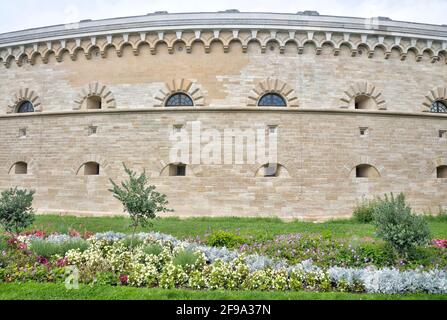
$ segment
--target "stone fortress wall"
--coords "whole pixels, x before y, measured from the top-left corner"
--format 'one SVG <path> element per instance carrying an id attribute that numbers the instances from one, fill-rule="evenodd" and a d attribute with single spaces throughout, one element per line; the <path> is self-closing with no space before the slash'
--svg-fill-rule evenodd
<path id="1" fill-rule="evenodd" d="M 35 206 L 43 213 L 57 212 L 88 215 L 120 214 L 123 210 L 107 190 L 110 186 L 109 179 L 123 179 L 122 162 L 137 170 L 146 169 L 155 185 L 168 196 L 177 216 L 271 216 L 317 220 L 350 216 L 357 200 L 390 192 L 405 192 L 417 211 L 437 211 L 441 207 L 447 209 L 445 169 L 447 165 L 447 113 L 432 113 L 434 103 L 447 101 L 447 27 L 391 21 L 385 18 L 369 19 L 319 16 L 308 14 L 260 14 L 225 12 L 209 14 L 156 14 L 138 17 L 82 22 L 78 25 L 49 27 L 0 35 L 0 185 L 1 189 L 18 186 L 36 189 Z M 277 177 L 263 177 L 261 164 L 194 164 L 186 166 L 186 176 L 169 176 L 170 133 L 181 125 L 187 130 L 192 121 L 200 121 L 203 129 L 265 129 L 267 135 L 272 126 L 277 127 L 279 172 Z M 194 107 L 165 107 L 166 101 L 179 91 L 193 99 Z M 267 93 L 275 93 L 284 99 L 286 107 L 258 107 L 259 100 Z M 85 175 L 87 162 L 99 164 L 99 175 Z M 18 113 L 24 101 L 32 102 L 34 113 Z M 92 96 L 101 100 L 101 109 L 90 109 Z M 360 173 L 365 164 L 373 173 Z"/>

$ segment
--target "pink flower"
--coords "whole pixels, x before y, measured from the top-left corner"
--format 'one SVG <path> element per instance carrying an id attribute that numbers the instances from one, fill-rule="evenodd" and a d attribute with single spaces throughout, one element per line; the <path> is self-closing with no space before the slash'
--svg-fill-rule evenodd
<path id="1" fill-rule="evenodd" d="M 128 275 L 121 275 L 120 277 L 120 281 L 122 285 L 127 285 L 129 280 L 129 279 Z"/>
<path id="2" fill-rule="evenodd" d="M 56 266 L 60 268 L 64 267 L 68 265 L 68 258 L 62 258 L 58 260 L 57 259 Z"/>
<path id="3" fill-rule="evenodd" d="M 49 261 L 45 257 L 41 256 L 37 257 L 37 262 L 43 265 L 48 265 Z"/>
<path id="4" fill-rule="evenodd" d="M 437 247 L 440 248 L 447 248 L 447 240 L 443 239 L 436 239 L 435 241 L 434 239 L 432 243 Z"/>

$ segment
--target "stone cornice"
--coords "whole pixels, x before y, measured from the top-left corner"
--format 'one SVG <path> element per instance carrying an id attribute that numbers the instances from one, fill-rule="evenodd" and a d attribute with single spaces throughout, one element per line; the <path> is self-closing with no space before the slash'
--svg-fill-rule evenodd
<path id="1" fill-rule="evenodd" d="M 212 41 L 220 41 L 227 52 L 231 42 L 235 40 L 240 42 L 245 52 L 250 41 L 258 41 L 264 53 L 269 40 L 277 42 L 280 47 L 280 52 L 284 52 L 286 44 L 292 42 L 298 47 L 298 53 L 302 53 L 305 44 L 311 42 L 315 45 L 317 54 L 321 53 L 323 45 L 328 44 L 332 46 L 334 55 L 338 55 L 342 45 L 347 45 L 351 50 L 351 56 L 356 56 L 361 46 L 369 57 L 373 57 L 375 48 L 380 47 L 385 51 L 385 59 L 390 56 L 392 49 L 399 50 L 403 61 L 410 50 L 415 53 L 417 62 L 421 60 L 424 53 L 428 52 L 432 62 L 438 61 L 440 54 L 447 55 L 447 26 L 432 25 L 397 21 L 381 18 L 366 19 L 362 18 L 266 13 L 187 13 L 183 14 L 153 14 L 144 16 L 88 21 L 67 25 L 61 25 L 0 34 L 0 62 L 8 67 L 14 59 L 19 66 L 24 58 L 33 65 L 35 57 L 40 55 L 45 64 L 49 54 L 54 53 L 58 61 L 62 61 L 62 54 L 67 51 L 74 61 L 77 57 L 78 51 L 83 51 L 87 58 L 91 58 L 92 48 L 98 48 L 102 56 L 106 56 L 105 50 L 113 45 L 120 57 L 124 45 L 131 45 L 135 54 L 139 55 L 139 45 L 146 42 L 155 55 L 157 45 L 162 42 L 167 44 L 171 54 L 174 44 L 180 41 L 186 45 L 186 50 L 190 54 L 192 44 L 196 41 L 202 42 L 209 53 Z"/>
<path id="2" fill-rule="evenodd" d="M 357 110 L 335 109 L 321 109 L 289 108 L 267 107 L 179 107 L 170 107 L 168 108 L 151 108 L 129 109 L 115 109 L 93 110 L 70 111 L 37 113 L 16 113 L 0 115 L 0 121 L 5 120 L 19 118 L 42 118 L 58 116 L 83 116 L 90 115 L 94 116 L 101 115 L 116 115 L 132 113 L 134 114 L 155 113 L 169 114 L 172 113 L 226 113 L 230 112 L 247 113 L 263 113 L 267 112 L 276 113 L 316 114 L 331 115 L 373 116 L 392 117 L 430 118 L 438 120 L 447 120 L 447 114 L 422 112 L 418 113 L 375 110 Z"/>

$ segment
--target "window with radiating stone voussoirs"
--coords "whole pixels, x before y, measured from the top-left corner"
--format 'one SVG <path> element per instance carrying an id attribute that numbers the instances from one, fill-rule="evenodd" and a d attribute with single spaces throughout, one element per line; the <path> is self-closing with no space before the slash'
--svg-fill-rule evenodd
<path id="1" fill-rule="evenodd" d="M 29 113 L 34 112 L 34 108 L 32 103 L 29 101 L 23 101 L 18 105 L 17 109 L 17 113 Z"/>

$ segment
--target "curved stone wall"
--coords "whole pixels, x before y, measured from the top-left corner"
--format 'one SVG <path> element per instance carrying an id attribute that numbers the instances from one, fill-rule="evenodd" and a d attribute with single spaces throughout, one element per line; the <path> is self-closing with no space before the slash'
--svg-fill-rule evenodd
<path id="1" fill-rule="evenodd" d="M 120 179 L 122 161 L 135 168 L 148 170 L 155 184 L 167 194 L 177 215 L 259 215 L 318 220 L 350 215 L 352 208 L 359 199 L 389 192 L 405 191 L 416 208 L 421 211 L 435 210 L 446 205 L 447 181 L 437 176 L 437 168 L 447 165 L 447 114 L 429 112 L 434 101 L 447 101 L 447 27 L 395 22 L 391 20 L 270 14 L 221 13 L 215 14 L 155 15 L 81 23 L 73 28 L 58 26 L 0 35 L 0 127 L 2 133 L 0 163 L 0 189 L 18 185 L 37 189 L 36 204 L 41 212 L 64 212 L 90 214 L 111 214 L 123 211 L 107 191 L 109 178 Z M 198 120 L 202 127 L 222 132 L 227 128 L 254 130 L 276 127 L 278 131 L 278 163 L 282 173 L 273 178 L 262 177 L 263 164 L 189 164 L 186 177 L 169 177 L 170 132 L 180 125 L 185 127 Z M 166 101 L 175 93 L 183 93 L 192 99 L 194 108 L 166 108 Z M 284 99 L 286 107 L 262 108 L 256 105 L 266 93 L 274 93 Z M 357 179 L 356 167 L 368 164 L 376 170 L 375 179 Z M 98 163 L 100 170 L 99 176 L 84 176 L 80 174 L 85 163 Z M 32 102 L 35 113 L 18 114 L 17 109 L 24 100 Z M 15 175 L 12 168 L 19 162 L 28 164 L 27 174 Z M 96 97 L 101 101 L 100 110 L 89 110 L 88 99 Z M 364 110 L 355 109 L 358 96 L 369 101 Z"/>

